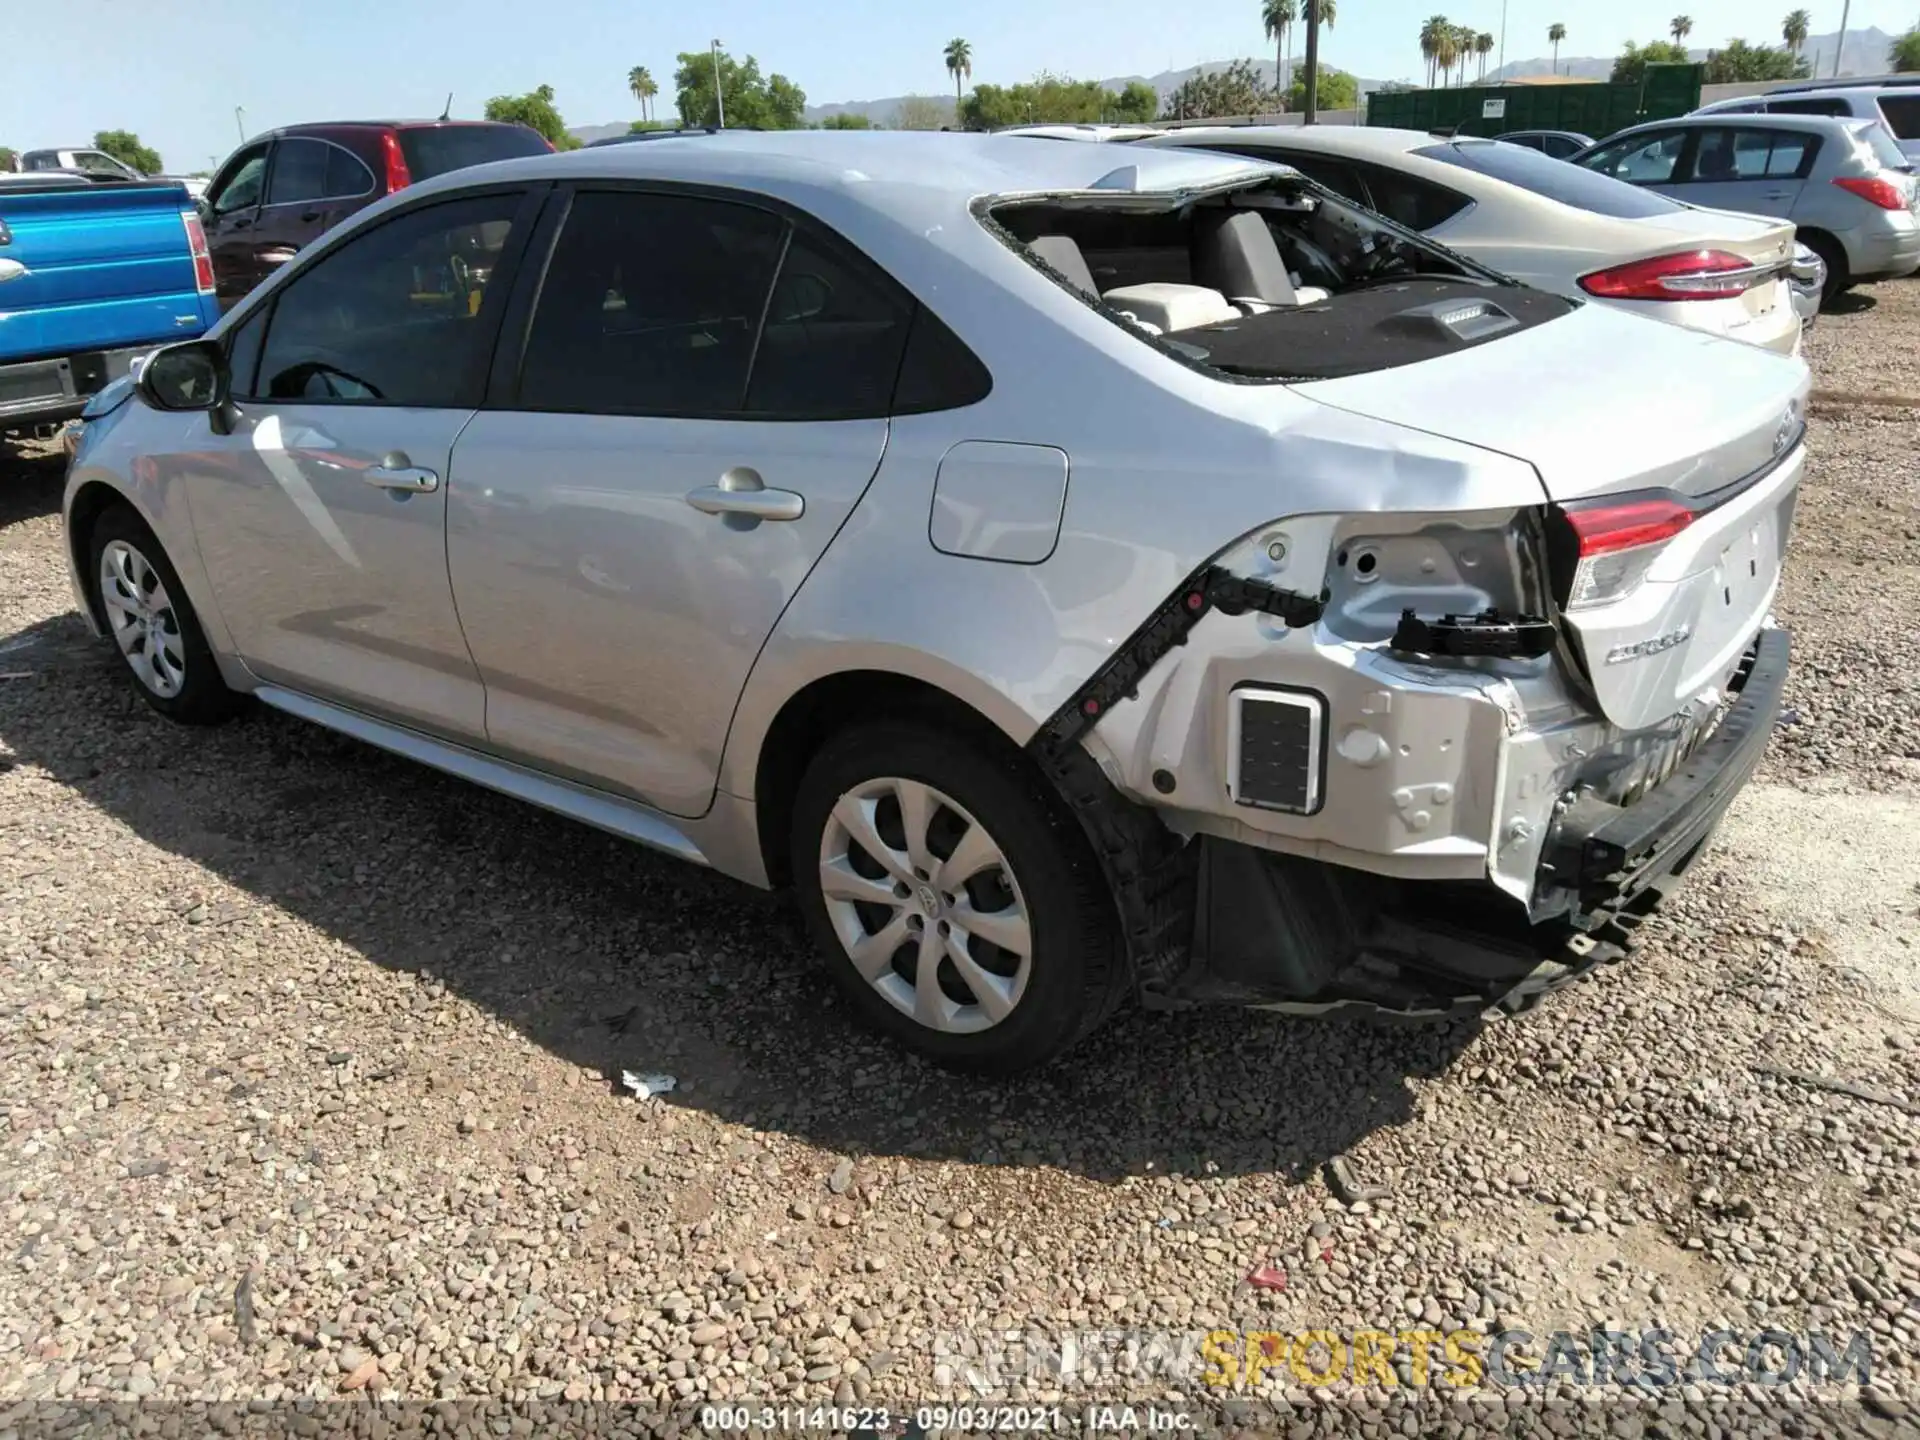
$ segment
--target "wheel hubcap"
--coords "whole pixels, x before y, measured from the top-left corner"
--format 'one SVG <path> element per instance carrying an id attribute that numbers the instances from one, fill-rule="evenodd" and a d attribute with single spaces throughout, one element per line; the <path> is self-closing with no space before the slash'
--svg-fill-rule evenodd
<path id="1" fill-rule="evenodd" d="M 1031 927 L 1025 902 L 1005 853 L 985 828 L 948 796 L 918 781 L 889 777 L 866 782 L 840 796 L 825 827 L 820 852 L 820 882 L 830 920 L 856 971 L 894 1007 L 928 1029 L 960 1034 L 981 1032 L 1005 1020 L 1022 998 L 1031 972 Z"/>
<path id="2" fill-rule="evenodd" d="M 103 549 L 100 564 L 100 592 L 113 638 L 138 680 L 150 691 L 163 699 L 178 696 L 186 680 L 186 661 L 178 621 L 171 599 L 156 569 L 134 545 L 115 539 Z"/>

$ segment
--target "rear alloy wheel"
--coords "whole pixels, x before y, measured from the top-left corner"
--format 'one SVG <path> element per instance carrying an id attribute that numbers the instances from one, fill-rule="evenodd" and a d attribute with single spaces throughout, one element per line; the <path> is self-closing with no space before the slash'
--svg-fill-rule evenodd
<path id="1" fill-rule="evenodd" d="M 927 1058 L 961 1069 L 1005 1073 L 1041 1064 L 1073 1043 L 1112 1008 L 1113 987 L 1124 982 L 1104 890 L 1078 830 L 1058 817 L 1035 779 L 1008 762 L 990 759 L 953 737 L 904 725 L 881 725 L 844 735 L 815 758 L 800 786 L 791 841 L 793 875 L 807 919 L 837 981 L 867 1018 Z"/>
<path id="2" fill-rule="evenodd" d="M 226 687 L 178 577 L 154 536 L 136 513 L 122 504 L 101 513 L 91 535 L 92 576 L 107 629 L 143 699 L 168 718 L 191 724 L 213 723 L 232 715 L 241 699 Z"/>

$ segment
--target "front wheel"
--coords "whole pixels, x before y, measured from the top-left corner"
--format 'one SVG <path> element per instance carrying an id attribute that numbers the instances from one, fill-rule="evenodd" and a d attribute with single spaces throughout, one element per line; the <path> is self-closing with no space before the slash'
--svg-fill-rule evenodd
<path id="1" fill-rule="evenodd" d="M 242 700 L 226 686 L 177 573 L 154 535 L 135 511 L 123 504 L 115 504 L 99 515 L 89 536 L 90 573 L 110 635 L 138 692 L 153 708 L 169 718 L 187 724 L 210 724 L 230 717 Z"/>
<path id="2" fill-rule="evenodd" d="M 832 741 L 814 758 L 799 786 L 790 841 L 792 872 L 805 918 L 835 980 L 867 1019 L 914 1051 L 944 1066 L 1003 1075 L 1044 1064 L 1085 1036 L 1115 1005 L 1127 980 L 1106 887 L 1083 836 L 1015 757 L 994 757 L 949 734 L 902 723 L 856 729 Z"/>

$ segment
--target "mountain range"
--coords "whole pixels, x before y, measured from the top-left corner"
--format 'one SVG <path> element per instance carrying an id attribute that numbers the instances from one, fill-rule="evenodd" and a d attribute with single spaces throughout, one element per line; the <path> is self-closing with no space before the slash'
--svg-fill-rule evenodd
<path id="1" fill-rule="evenodd" d="M 1604 80 L 1611 74 L 1613 56 L 1560 56 L 1556 67 L 1550 54 L 1512 62 L 1488 73 L 1488 80 L 1560 74 L 1569 78 Z M 1882 74 L 1893 37 L 1874 27 L 1849 31 L 1841 54 L 1840 74 Z M 803 114 L 808 122 L 817 124 L 836 114 L 861 115 L 880 125 L 887 124 L 904 101 L 918 97 L 951 106 L 951 98 L 936 93 L 915 97 L 906 95 L 809 105 Z M 1223 71 L 1234 61 L 1219 60 L 1145 76 L 1137 74 L 1104 78 L 1097 83 L 1116 94 L 1132 82 L 1145 82 L 1164 99 L 1191 77 Z M 1823 78 L 1832 74 L 1838 31 L 1809 38 L 1802 51 Z M 585 143 L 627 131 L 628 122 L 572 128 L 571 133 Z M 1272 85 L 1276 79 L 1274 62 L 1250 57 L 1264 84 Z M 1362 95 L 1388 82 L 1356 76 Z M 1777 38 L 1757 34 L 1749 43 L 1776 43 Z M 1689 49 L 1692 59 L 1706 60 L 1706 48 Z"/>

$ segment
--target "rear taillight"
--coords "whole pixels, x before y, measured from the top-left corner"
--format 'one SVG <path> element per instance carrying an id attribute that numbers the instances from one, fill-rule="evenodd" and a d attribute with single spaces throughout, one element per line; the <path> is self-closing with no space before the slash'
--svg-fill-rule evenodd
<path id="1" fill-rule="evenodd" d="M 196 290 L 203 295 L 215 294 L 215 279 L 208 241 L 203 224 L 198 214 L 193 211 L 182 211 L 181 216 L 187 237 L 194 270 Z"/>
<path id="2" fill-rule="evenodd" d="M 1900 211 L 1908 208 L 1908 198 L 1904 188 L 1881 175 L 1869 178 L 1842 176 L 1833 179 L 1832 183 L 1880 208 L 1891 211 Z"/>
<path id="3" fill-rule="evenodd" d="M 1695 516 L 1686 505 L 1663 499 L 1646 499 L 1561 510 L 1557 517 L 1563 531 L 1560 549 L 1569 565 L 1562 584 L 1563 608 L 1570 611 L 1609 603 L 1624 598 L 1638 588 L 1667 541 L 1688 527 Z"/>
<path id="4" fill-rule="evenodd" d="M 1588 274 L 1578 280 L 1583 290 L 1601 299 L 1668 301 L 1718 299 L 1739 294 L 1772 278 L 1772 272 L 1735 253 L 1717 250 L 1697 250 L 1648 258 Z"/>
<path id="5" fill-rule="evenodd" d="M 393 193 L 408 187 L 412 182 L 410 171 L 396 133 L 387 130 L 382 136 L 386 188 L 388 193 Z"/>

